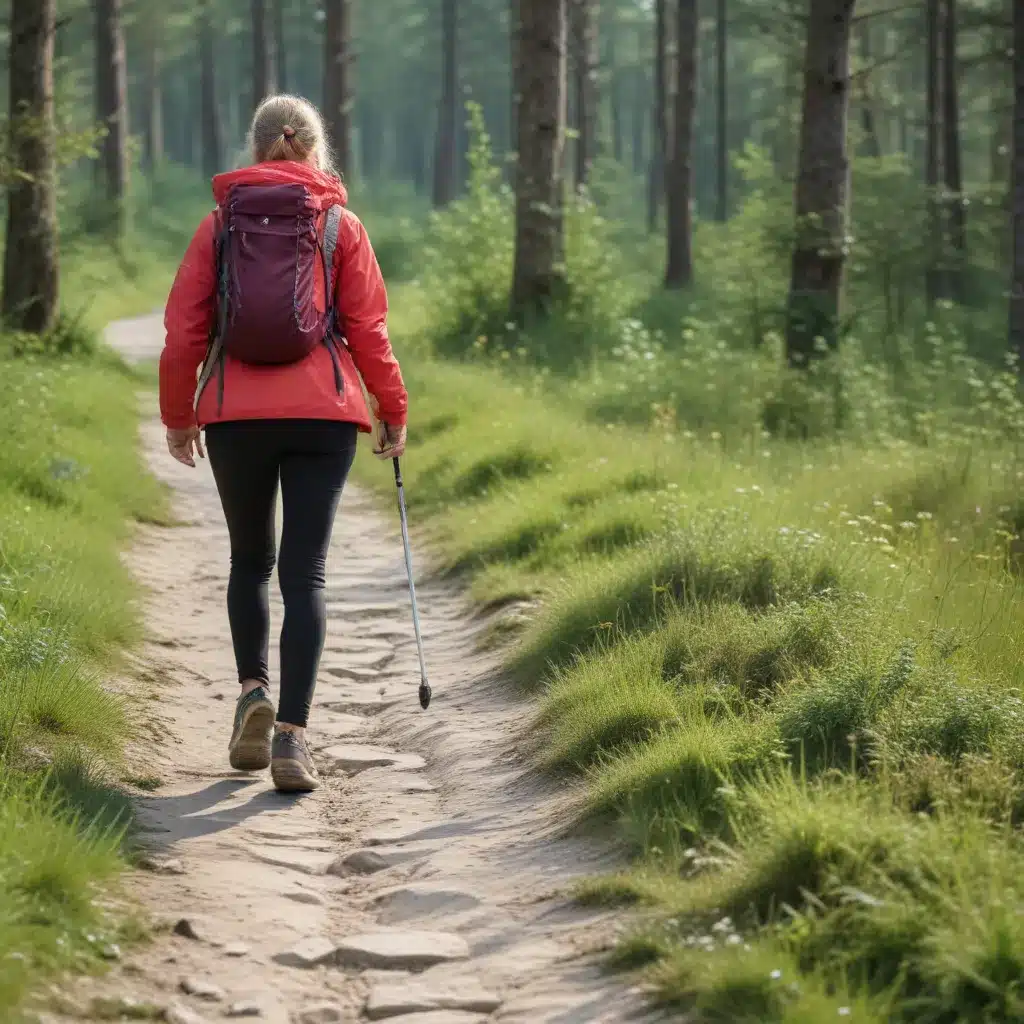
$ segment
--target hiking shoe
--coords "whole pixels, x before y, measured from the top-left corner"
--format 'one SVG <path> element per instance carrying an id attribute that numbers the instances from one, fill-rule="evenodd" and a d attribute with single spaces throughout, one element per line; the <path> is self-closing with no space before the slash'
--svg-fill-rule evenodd
<path id="1" fill-rule="evenodd" d="M 310 792 L 320 787 L 319 776 L 305 741 L 298 738 L 292 733 L 287 731 L 277 731 L 273 738 L 271 768 L 272 781 L 279 792 Z"/>
<path id="2" fill-rule="evenodd" d="M 229 760 L 232 768 L 245 771 L 254 771 L 266 769 L 271 764 L 271 741 L 275 717 L 275 710 L 267 689 L 261 686 L 240 697 L 237 702 L 233 730 L 229 746 Z"/>

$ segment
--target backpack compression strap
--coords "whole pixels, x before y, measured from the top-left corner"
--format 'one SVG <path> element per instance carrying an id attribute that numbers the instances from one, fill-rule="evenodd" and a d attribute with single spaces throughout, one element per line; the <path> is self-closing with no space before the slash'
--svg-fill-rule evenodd
<path id="1" fill-rule="evenodd" d="M 333 313 L 334 301 L 334 290 L 336 286 L 336 280 L 334 276 L 334 258 L 339 237 L 340 225 L 343 208 L 339 205 L 333 205 L 327 212 L 324 234 L 324 256 L 329 278 L 328 283 L 329 294 L 325 298 L 327 306 Z"/>

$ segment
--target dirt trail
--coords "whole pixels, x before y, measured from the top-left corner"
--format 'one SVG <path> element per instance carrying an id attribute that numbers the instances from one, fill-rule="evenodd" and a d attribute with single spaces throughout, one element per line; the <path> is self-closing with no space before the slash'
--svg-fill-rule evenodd
<path id="1" fill-rule="evenodd" d="M 559 791 L 532 774 L 514 739 L 529 707 L 512 700 L 476 641 L 481 626 L 454 592 L 437 585 L 422 586 L 424 625 L 435 700 L 427 714 L 418 709 L 416 662 L 400 542 L 393 516 L 350 486 L 336 528 L 328 579 L 330 627 L 309 736 L 326 782 L 320 792 L 301 799 L 275 795 L 266 773 L 247 777 L 228 769 L 226 747 L 236 688 L 224 603 L 228 564 L 227 538 L 209 468 L 187 471 L 167 458 L 155 417 L 143 429 L 152 469 L 172 486 L 183 527 L 142 529 L 129 561 L 148 591 L 141 674 L 154 689 L 153 717 L 161 741 L 146 762 L 164 784 L 143 802 L 141 817 L 152 843 L 153 863 L 133 879 L 134 890 L 159 920 L 189 923 L 197 938 L 166 932 L 118 965 L 112 975 L 75 993 L 80 1002 L 98 995 L 152 1002 L 177 1024 L 250 1014 L 273 1024 L 392 1019 L 402 1024 L 621 1022 L 644 1018 L 640 995 L 602 977 L 592 953 L 614 935 L 613 917 L 572 907 L 567 891 L 575 877 L 611 867 L 609 853 L 594 842 L 558 837 Z M 160 349 L 160 322 L 155 317 L 112 325 L 108 339 L 130 359 L 148 359 Z"/>

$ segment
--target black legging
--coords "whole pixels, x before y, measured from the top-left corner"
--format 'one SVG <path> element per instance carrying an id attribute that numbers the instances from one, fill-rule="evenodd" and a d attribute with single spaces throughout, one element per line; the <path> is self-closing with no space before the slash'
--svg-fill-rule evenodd
<path id="1" fill-rule="evenodd" d="M 230 534 L 231 568 L 226 601 L 239 680 L 260 680 L 269 685 L 269 617 L 268 586 L 275 562 L 275 508 L 279 480 L 282 494 L 283 528 L 277 571 L 285 610 L 280 641 L 280 692 L 278 721 L 304 727 L 307 723 L 325 636 L 325 606 L 326 558 L 336 511 L 355 453 L 358 433 L 355 424 L 318 420 L 243 420 L 213 424 L 206 428 L 207 450 Z"/>

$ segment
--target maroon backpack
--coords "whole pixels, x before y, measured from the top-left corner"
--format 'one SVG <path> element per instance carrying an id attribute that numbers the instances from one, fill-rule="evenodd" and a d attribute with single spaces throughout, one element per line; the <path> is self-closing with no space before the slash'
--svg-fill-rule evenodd
<path id="1" fill-rule="evenodd" d="M 339 394 L 343 387 L 335 336 L 333 260 L 337 242 L 342 208 L 336 205 L 328 209 L 323 240 L 317 229 L 319 211 L 303 184 L 266 185 L 234 185 L 218 210 L 217 265 L 217 319 L 196 391 L 195 406 L 214 372 L 218 371 L 218 411 L 222 406 L 225 354 L 248 364 L 279 365 L 300 361 L 322 343 L 330 350 Z M 314 302 L 316 274 L 324 275 L 326 311 L 318 311 Z"/>

